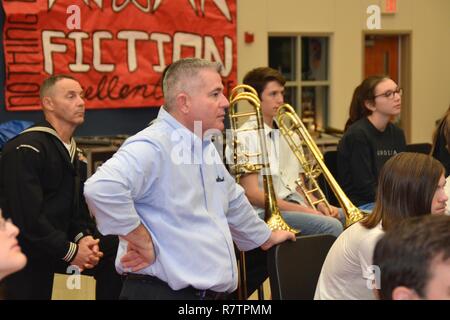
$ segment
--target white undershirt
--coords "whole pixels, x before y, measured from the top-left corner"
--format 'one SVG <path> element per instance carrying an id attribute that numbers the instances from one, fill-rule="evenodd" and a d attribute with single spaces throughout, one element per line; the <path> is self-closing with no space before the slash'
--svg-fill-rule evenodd
<path id="1" fill-rule="evenodd" d="M 271 128 L 264 123 L 264 132 L 265 132 L 270 169 L 272 177 L 274 189 L 277 197 L 283 199 L 296 192 L 297 185 L 295 181 L 299 176 L 299 172 L 304 172 L 297 159 L 290 149 L 284 138 L 280 136 L 279 130 Z M 240 128 L 240 130 L 249 130 L 239 132 L 238 139 L 240 143 L 240 147 L 244 152 L 253 155 L 248 158 L 240 159 L 241 162 L 245 161 L 252 164 L 262 163 L 258 132 L 250 129 L 256 128 L 256 117 L 250 117 Z M 263 178 L 261 174 L 258 174 L 258 184 L 260 189 L 263 190 Z M 228 147 L 226 153 L 229 163 L 233 162 L 231 151 Z"/>
<path id="2" fill-rule="evenodd" d="M 64 142 L 63 141 L 64 146 L 65 146 L 69 153 L 70 155 L 71 145 L 70 143 L 68 144 Z"/>

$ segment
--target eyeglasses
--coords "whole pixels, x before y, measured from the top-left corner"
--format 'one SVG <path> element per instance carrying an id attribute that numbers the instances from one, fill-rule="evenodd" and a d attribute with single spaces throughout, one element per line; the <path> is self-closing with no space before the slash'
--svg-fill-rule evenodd
<path id="1" fill-rule="evenodd" d="M 398 88 L 394 91 L 390 90 L 384 93 L 374 96 L 374 100 L 377 97 L 383 96 L 389 99 L 393 99 L 396 92 L 399 96 L 402 96 L 403 92 L 403 90 L 402 88 Z"/>

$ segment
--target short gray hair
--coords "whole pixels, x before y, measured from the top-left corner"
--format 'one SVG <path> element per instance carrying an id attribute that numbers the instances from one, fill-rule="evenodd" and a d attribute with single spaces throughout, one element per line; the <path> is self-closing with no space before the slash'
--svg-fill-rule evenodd
<path id="1" fill-rule="evenodd" d="M 70 79 L 79 82 L 77 79 L 70 75 L 64 74 L 57 74 L 49 77 L 44 80 L 40 88 L 40 99 L 42 100 L 48 93 L 51 88 L 59 81 L 65 79 Z"/>
<path id="2" fill-rule="evenodd" d="M 182 90 L 186 90 L 186 85 L 190 83 L 188 80 L 198 75 L 199 71 L 206 69 L 212 69 L 220 73 L 222 66 L 220 63 L 198 58 L 184 58 L 173 63 L 164 71 L 163 86 L 163 91 L 165 103 L 165 107 L 170 110 L 174 104 L 176 95 Z"/>

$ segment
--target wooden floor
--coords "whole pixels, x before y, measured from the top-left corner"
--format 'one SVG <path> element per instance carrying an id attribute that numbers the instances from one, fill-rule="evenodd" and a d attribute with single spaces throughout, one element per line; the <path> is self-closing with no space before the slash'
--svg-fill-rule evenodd
<path id="1" fill-rule="evenodd" d="M 263 284 L 264 300 L 271 300 L 271 295 L 269 278 L 267 278 L 265 282 Z M 258 300 L 258 295 L 256 290 L 249 298 L 248 300 Z"/>

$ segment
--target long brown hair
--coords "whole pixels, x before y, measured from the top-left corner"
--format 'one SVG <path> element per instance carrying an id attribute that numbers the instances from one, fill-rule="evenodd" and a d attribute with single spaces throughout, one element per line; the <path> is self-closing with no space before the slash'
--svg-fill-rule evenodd
<path id="1" fill-rule="evenodd" d="M 363 80 L 363 82 L 358 86 L 354 90 L 349 110 L 349 117 L 345 125 L 344 131 L 346 131 L 350 125 L 359 120 L 372 114 L 372 111 L 367 108 L 365 104 L 366 101 L 374 101 L 375 97 L 375 89 L 378 84 L 385 80 L 389 79 L 389 77 L 382 75 L 377 75 L 373 76 L 370 76 Z"/>
<path id="2" fill-rule="evenodd" d="M 383 229 L 387 230 L 401 221 L 409 217 L 425 215 L 430 213 L 433 198 L 441 176 L 445 173 L 445 169 L 439 161 L 428 155 L 417 153 L 413 153 L 403 152 L 396 155 L 388 160 L 384 165 L 381 170 L 379 178 L 375 206 L 373 212 L 366 219 L 361 222 L 363 226 L 369 229 L 374 228 L 381 220 Z"/>
<path id="3" fill-rule="evenodd" d="M 450 152 L 450 105 L 444 116 L 440 119 L 436 128 L 433 134 L 432 144 L 432 148 L 430 153 L 432 156 L 434 152 L 440 135 L 443 135 L 445 139 L 446 145 L 447 150 Z"/>

